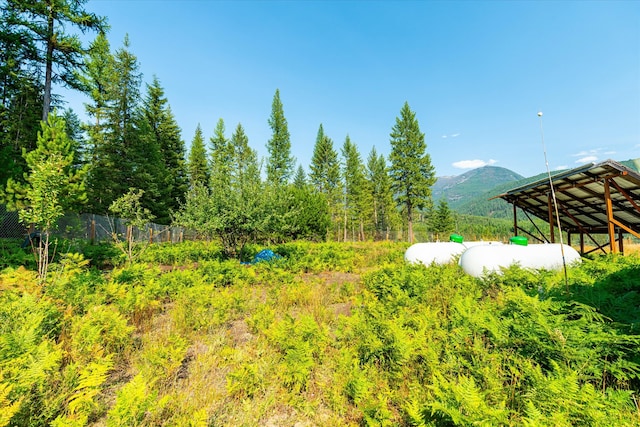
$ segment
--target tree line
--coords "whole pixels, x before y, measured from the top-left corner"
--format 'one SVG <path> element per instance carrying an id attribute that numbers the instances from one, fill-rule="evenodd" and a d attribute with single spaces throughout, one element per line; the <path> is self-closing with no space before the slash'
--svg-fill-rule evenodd
<path id="1" fill-rule="evenodd" d="M 114 50 L 109 43 L 107 19 L 86 11 L 84 0 L 2 0 L 0 14 L 0 139 L 0 185 L 2 200 L 13 210 L 35 212 L 52 188 L 35 197 L 42 167 L 54 154 L 66 160 L 56 169 L 61 180 L 56 191 L 59 211 L 108 214 L 134 194 L 141 212 L 158 223 L 186 225 L 204 236 L 220 238 L 232 256 L 249 240 L 281 241 L 291 239 L 363 240 L 405 237 L 412 241 L 414 220 L 433 210 L 430 191 L 436 176 L 415 113 L 405 101 L 390 131 L 391 153 L 387 159 L 373 148 L 365 160 L 348 134 L 338 148 L 320 123 L 308 171 L 291 155 L 291 140 L 279 90 L 275 91 L 269 123 L 273 136 L 266 142 L 267 158 L 259 159 L 240 122 L 229 135 L 221 118 L 207 142 L 199 123 L 188 151 L 158 76 L 144 84 L 140 66 L 126 35 L 121 46 Z M 63 108 L 65 100 L 51 91 L 56 84 L 85 93 L 89 101 L 85 104 L 87 121 L 83 123 L 72 110 Z M 452 223 L 446 204 L 439 206 L 440 218 L 429 223 L 433 230 L 445 233 Z M 87 47 L 68 29 L 97 34 Z"/>

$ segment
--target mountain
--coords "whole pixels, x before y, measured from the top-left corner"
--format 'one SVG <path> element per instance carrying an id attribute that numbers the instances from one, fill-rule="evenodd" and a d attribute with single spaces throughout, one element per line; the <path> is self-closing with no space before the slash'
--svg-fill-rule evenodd
<path id="1" fill-rule="evenodd" d="M 485 166 L 480 168 L 474 169 L 463 174 L 456 176 L 439 177 L 432 188 L 432 198 L 437 203 L 441 198 L 445 198 L 451 209 L 457 210 L 457 207 L 488 192 L 499 185 L 521 180 L 522 176 L 506 168 L 491 166 Z"/>
<path id="2" fill-rule="evenodd" d="M 436 203 L 440 198 L 445 197 L 450 207 L 458 213 L 481 216 L 500 218 L 511 218 L 513 214 L 512 205 L 501 199 L 494 199 L 494 197 L 507 191 L 548 177 L 546 172 L 526 178 L 506 168 L 487 166 L 470 171 L 458 176 L 438 178 L 437 182 L 432 188 L 433 199 Z M 640 171 L 640 158 L 618 162 L 633 170 Z M 553 171 L 553 175 L 564 171 Z"/>

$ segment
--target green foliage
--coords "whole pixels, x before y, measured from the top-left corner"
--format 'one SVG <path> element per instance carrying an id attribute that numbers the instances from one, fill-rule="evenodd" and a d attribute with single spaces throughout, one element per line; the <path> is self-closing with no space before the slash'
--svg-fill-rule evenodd
<path id="1" fill-rule="evenodd" d="M 50 233 L 57 228 L 57 221 L 69 210 L 78 208 L 86 199 L 84 184 L 85 169 L 75 169 L 74 159 L 75 155 L 70 138 L 66 135 L 65 122 L 54 113 L 50 115 L 47 123 L 43 122 L 38 137 L 37 147 L 32 151 L 22 153 L 29 171 L 24 184 L 9 180 L 4 194 L 10 196 L 10 207 L 18 211 L 20 222 L 26 225 L 33 225 L 40 233 L 34 253 L 38 264 L 38 273 L 42 282 L 46 280 L 49 262 L 49 253 Z"/>
<path id="2" fill-rule="evenodd" d="M 268 156 L 266 169 L 268 182 L 277 186 L 281 186 L 288 183 L 292 175 L 295 164 L 295 160 L 291 154 L 291 148 L 290 135 L 288 129 L 287 121 L 284 115 L 283 105 L 280 99 L 280 92 L 277 88 L 272 103 L 272 111 L 268 123 L 272 130 L 272 137 L 267 143 Z"/>
<path id="3" fill-rule="evenodd" d="M 370 227 L 372 229 L 375 239 L 389 239 L 390 231 L 393 228 L 399 223 L 399 216 L 393 198 L 393 193 L 391 187 L 391 183 L 385 159 L 383 155 L 378 155 L 374 146 L 367 159 L 366 172 L 367 188 L 372 204 L 372 214 Z"/>
<path id="4" fill-rule="evenodd" d="M 320 357 L 326 338 L 325 334 L 312 317 L 306 315 L 298 319 L 288 316 L 274 324 L 267 334 L 283 354 L 280 375 L 284 385 L 296 394 L 307 387 L 309 377 L 314 366 L 314 360 Z"/>
<path id="5" fill-rule="evenodd" d="M 345 186 L 344 227 L 344 233 L 343 240 L 347 240 L 348 231 L 351 230 L 352 240 L 365 240 L 364 230 L 365 222 L 365 216 L 369 214 L 370 200 L 366 191 L 365 184 L 364 166 L 356 145 L 352 143 L 348 135 L 347 135 L 341 151 L 344 158 L 344 164 L 343 173 Z"/>
<path id="6" fill-rule="evenodd" d="M 152 408 L 156 398 L 157 392 L 152 391 L 151 386 L 140 373 L 118 391 L 114 407 L 108 412 L 106 425 L 109 427 L 128 427 L 144 425 L 144 421 L 148 411 Z"/>
<path id="7" fill-rule="evenodd" d="M 453 214 L 449 208 L 446 200 L 442 199 L 438 203 L 437 208 L 431 210 L 429 217 L 429 228 L 435 235 L 435 240 L 445 239 L 445 237 L 455 229 Z"/>
<path id="8" fill-rule="evenodd" d="M 8 394 L 12 391 L 13 387 L 11 384 L 0 383 L 0 427 L 4 427 L 8 425 L 11 419 L 18 411 L 22 402 L 23 401 L 19 400 L 12 402 L 8 399 Z"/>
<path id="9" fill-rule="evenodd" d="M 177 298 L 171 314 L 178 330 L 185 334 L 201 331 L 211 331 L 236 318 L 244 312 L 245 298 L 242 288 L 214 288 L 210 285 L 197 285 L 182 291 Z"/>
<path id="10" fill-rule="evenodd" d="M 114 306 L 96 305 L 90 309 L 81 317 L 75 318 L 71 326 L 72 338 L 70 351 L 76 361 L 89 361 L 97 357 L 112 355 L 123 357 L 132 343 L 132 336 L 133 328 L 127 324 L 126 320 Z"/>
<path id="11" fill-rule="evenodd" d="M 210 174 L 208 168 L 208 160 L 206 150 L 204 144 L 204 139 L 200 125 L 198 123 L 191 145 L 188 158 L 188 169 L 189 183 L 191 188 L 198 186 L 207 186 L 210 181 Z"/>
<path id="12" fill-rule="evenodd" d="M 61 396 L 67 395 L 64 403 L 60 403 L 67 406 L 65 413 L 58 416 L 54 419 L 51 425 L 55 427 L 72 426 L 82 426 L 86 425 L 90 417 L 95 416 L 101 409 L 100 405 L 97 401 L 102 386 L 105 382 L 109 373 L 113 368 L 112 358 L 108 356 L 106 357 L 92 361 L 81 367 L 72 364 L 66 367 L 65 371 L 69 373 L 70 380 L 68 385 L 69 391 L 66 393 L 61 393 Z"/>
<path id="13" fill-rule="evenodd" d="M 332 139 L 325 135 L 322 124 L 320 124 L 311 161 L 309 179 L 310 183 L 317 191 L 325 196 L 327 201 L 333 227 L 336 232 L 336 237 L 338 237 L 337 231 L 343 227 L 339 226 L 339 218 L 342 218 L 340 206 L 342 195 L 342 187 L 338 155 L 334 148 Z"/>
<path id="14" fill-rule="evenodd" d="M 121 236 L 113 229 L 111 234 L 114 244 L 119 248 L 126 257 L 129 264 L 133 262 L 137 254 L 135 252 L 136 244 L 134 240 L 133 229 L 144 230 L 149 223 L 155 218 L 149 209 L 144 207 L 141 200 L 144 194 L 144 190 L 130 188 L 128 192 L 120 197 L 113 201 L 109 208 L 109 211 L 124 222 L 127 228 L 125 239 L 123 241 Z"/>
<path id="15" fill-rule="evenodd" d="M 138 364 L 139 369 L 143 372 L 147 378 L 151 378 L 158 383 L 158 387 L 169 386 L 176 380 L 187 350 L 187 341 L 182 337 L 176 334 L 173 334 L 158 340 L 151 340 L 145 344 L 140 355 L 140 360 Z"/>
<path id="16" fill-rule="evenodd" d="M 193 243 L 159 246 L 145 254 L 145 262 L 103 272 L 90 269 L 82 255 L 70 253 L 60 258 L 46 287 L 37 286 L 35 275 L 21 267 L 0 271 L 0 425 L 209 425 L 322 423 L 328 425 L 529 425 L 534 426 L 579 425 L 640 425 L 635 398 L 640 386 L 637 283 L 639 259 L 631 256 L 596 257 L 568 270 L 569 286 L 565 286 L 563 272 L 527 271 L 514 267 L 479 280 L 464 274 L 458 265 L 420 266 L 405 264 L 401 256 L 408 245 L 388 242 L 324 243 L 295 242 L 272 246 L 283 258 L 268 264 L 243 265 L 234 260 L 221 261 L 219 244 Z M 248 259 L 262 247 L 249 245 L 245 254 Z M 157 269 L 158 260 L 168 263 Z"/>
<path id="17" fill-rule="evenodd" d="M 0 270 L 9 267 L 17 268 L 19 266 L 23 266 L 33 268 L 35 260 L 32 254 L 20 247 L 22 240 L 2 239 L 0 242 Z"/>
<path id="18" fill-rule="evenodd" d="M 389 157 L 391 164 L 389 170 L 392 181 L 391 185 L 397 204 L 402 207 L 408 226 L 409 241 L 413 243 L 413 216 L 416 210 L 427 208 L 431 205 L 431 187 L 435 182 L 435 170 L 432 166 L 430 156 L 426 151 L 426 144 L 424 140 L 424 135 L 420 130 L 415 114 L 410 108 L 407 102 L 405 102 L 390 135 L 392 151 Z"/>
<path id="19" fill-rule="evenodd" d="M 170 213 L 177 210 L 184 199 L 188 184 L 187 170 L 185 159 L 185 147 L 180 135 L 180 130 L 171 111 L 168 101 L 157 77 L 154 76 L 152 83 L 147 85 L 147 94 L 144 100 L 142 113 L 150 132 L 147 137 L 153 139 L 159 148 L 160 159 L 158 167 L 162 175 L 158 177 L 159 203 L 156 203 L 157 209 L 153 212 L 159 224 L 170 224 Z"/>

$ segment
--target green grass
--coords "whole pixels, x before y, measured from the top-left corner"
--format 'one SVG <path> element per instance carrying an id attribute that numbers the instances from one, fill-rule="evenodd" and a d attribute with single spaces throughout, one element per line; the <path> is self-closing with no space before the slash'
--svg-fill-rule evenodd
<path id="1" fill-rule="evenodd" d="M 432 426 L 477 425 L 587 426 L 640 425 L 637 396 L 640 386 L 639 284 L 640 260 L 635 256 L 596 257 L 569 271 L 567 287 L 562 273 L 523 271 L 517 267 L 481 280 L 466 276 L 457 265 L 427 267 L 404 265 L 403 256 L 407 243 L 288 243 L 271 247 L 283 259 L 251 265 L 224 259 L 215 243 L 194 242 L 149 247 L 134 265 L 124 266 L 109 257 L 109 248 L 74 247 L 99 264 L 75 254 L 54 261 L 48 283 L 38 287 L 32 266 L 23 267 L 17 242 L 4 242 L 9 257 L 0 274 L 0 426 L 137 425 L 259 426 L 264 425 L 353 426 L 371 425 Z M 263 247 L 249 246 L 243 256 L 248 260 Z"/>

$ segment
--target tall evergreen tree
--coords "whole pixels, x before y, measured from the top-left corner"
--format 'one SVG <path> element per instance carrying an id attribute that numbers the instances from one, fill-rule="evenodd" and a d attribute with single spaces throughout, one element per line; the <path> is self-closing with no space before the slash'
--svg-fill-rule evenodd
<path id="1" fill-rule="evenodd" d="M 321 193 L 326 194 L 341 192 L 340 183 L 340 171 L 337 152 L 334 149 L 333 142 L 324 132 L 323 125 L 320 124 L 315 143 L 311 161 L 309 179 L 312 185 Z"/>
<path id="2" fill-rule="evenodd" d="M 42 44 L 38 47 L 37 58 L 38 65 L 44 69 L 42 120 L 46 121 L 51 105 L 53 83 L 59 83 L 72 88 L 78 88 L 75 77 L 75 71 L 82 67 L 83 49 L 80 38 L 76 35 L 64 33 L 68 26 L 73 26 L 84 33 L 91 30 L 106 30 L 106 19 L 84 10 L 84 5 L 88 0 L 6 0 L 7 7 L 16 10 L 19 24 L 30 33 L 31 38 Z"/>
<path id="3" fill-rule="evenodd" d="M 274 96 L 272 106 L 272 112 L 268 122 L 272 130 L 272 137 L 267 143 L 267 148 L 269 156 L 267 163 L 267 178 L 269 182 L 279 186 L 287 183 L 292 175 L 295 164 L 295 159 L 291 154 L 291 148 L 290 135 L 288 129 L 287 121 L 284 115 L 283 106 L 280 97 L 279 89 L 277 89 Z"/>
<path id="4" fill-rule="evenodd" d="M 101 31 L 90 45 L 89 49 L 85 56 L 85 69 L 77 73 L 77 78 L 82 90 L 89 96 L 89 102 L 85 104 L 85 111 L 92 120 L 84 125 L 88 138 L 85 155 L 85 159 L 91 166 L 88 180 L 89 206 L 90 210 L 94 212 L 105 213 L 110 203 L 101 204 L 96 196 L 106 187 L 104 174 L 114 166 L 114 157 L 110 156 L 109 143 L 107 138 L 108 112 L 113 103 L 113 96 L 116 78 L 115 73 L 115 59 L 111 51 L 109 42 L 105 34 Z"/>
<path id="5" fill-rule="evenodd" d="M 163 173 L 158 183 L 159 195 L 162 201 L 163 211 L 153 212 L 159 223 L 165 224 L 169 222 L 170 211 L 176 211 L 184 199 L 187 188 L 188 180 L 185 161 L 185 147 L 180 134 L 180 130 L 174 118 L 163 90 L 158 79 L 154 76 L 152 83 L 147 85 L 147 94 L 143 103 L 143 115 L 151 132 L 150 137 L 155 139 L 155 143 L 159 148 L 162 165 L 159 166 Z"/>
<path id="6" fill-rule="evenodd" d="M 224 121 L 221 117 L 217 122 L 214 134 L 210 139 L 211 180 L 210 185 L 213 191 L 217 188 L 228 188 L 231 184 L 231 179 L 233 156 L 233 147 L 225 135 L 225 126 Z"/>
<path id="7" fill-rule="evenodd" d="M 208 158 L 200 125 L 198 123 L 191 145 L 188 161 L 188 169 L 189 183 L 191 188 L 198 186 L 208 186 L 210 178 Z"/>
<path id="8" fill-rule="evenodd" d="M 22 154 L 23 149 L 29 152 L 35 148 L 42 115 L 42 84 L 38 67 L 38 55 L 37 44 L 27 29 L 19 25 L 21 20 L 19 11 L 9 3 L 5 1 L 0 9 L 0 166 L 0 189 L 4 187 L 9 178 L 24 182 L 24 175 L 28 169 Z"/>
<path id="9" fill-rule="evenodd" d="M 340 176 L 340 169 L 337 152 L 334 149 L 332 140 L 324 134 L 323 126 L 320 124 L 311 161 L 309 179 L 310 183 L 317 191 L 326 196 L 328 204 L 332 222 L 336 231 L 340 229 L 339 220 L 339 215 L 341 200 L 343 194 Z"/>
<path id="10" fill-rule="evenodd" d="M 357 228 L 358 240 L 364 240 L 364 215 L 367 203 L 364 201 L 367 194 L 365 190 L 364 166 L 362 162 L 361 157 L 356 145 L 352 143 L 348 134 L 341 150 L 344 160 L 343 173 L 345 186 L 344 227 L 344 240 L 347 240 L 347 235 L 349 228 L 353 229 Z"/>
<path id="11" fill-rule="evenodd" d="M 239 188 L 244 189 L 251 187 L 260 185 L 260 173 L 257 153 L 249 145 L 247 136 L 242 125 L 239 122 L 231 138 L 231 143 L 235 166 L 234 170 L 232 173 L 233 184 Z"/>
<path id="12" fill-rule="evenodd" d="M 367 159 L 366 175 L 367 185 L 371 200 L 373 229 L 377 238 L 381 238 L 384 235 L 388 240 L 391 228 L 395 225 L 397 218 L 397 212 L 393 198 L 393 193 L 391 187 L 391 181 L 388 172 L 385 159 L 381 153 L 379 156 L 374 146 Z"/>
<path id="13" fill-rule="evenodd" d="M 94 150 L 90 179 L 90 194 L 91 210 L 96 213 L 107 213 L 112 202 L 126 193 L 132 188 L 143 190 L 142 205 L 157 216 L 167 210 L 160 190 L 166 173 L 160 147 L 151 125 L 145 117 L 141 108 L 140 88 L 142 79 L 137 58 L 131 51 L 128 36 L 125 36 L 123 46 L 115 52 L 112 65 L 113 75 L 105 79 L 105 93 L 100 105 L 104 105 L 104 123 L 94 127 L 90 135 Z M 106 49 L 99 54 L 106 57 Z"/>
<path id="14" fill-rule="evenodd" d="M 88 151 L 89 161 L 91 165 L 88 180 L 89 207 L 90 212 L 106 214 L 113 200 L 123 194 L 124 188 L 119 191 L 115 190 L 111 181 L 117 177 L 112 172 L 121 166 L 119 156 L 123 154 L 121 150 L 117 150 L 117 142 L 111 121 L 113 118 L 110 113 L 115 104 L 117 84 L 116 65 L 115 57 L 111 52 L 110 44 L 104 33 L 100 33 L 91 44 L 85 59 L 86 68 L 82 73 L 78 73 L 78 79 L 83 89 L 90 99 L 85 105 L 87 114 L 93 120 L 85 125 L 88 136 Z"/>
<path id="15" fill-rule="evenodd" d="M 93 127 L 98 129 L 93 131 L 100 134 L 100 126 L 104 126 L 106 116 L 110 101 L 109 96 L 115 83 L 114 67 L 115 63 L 109 42 L 104 32 L 100 32 L 90 45 L 88 50 L 85 55 L 85 67 L 76 73 L 78 83 L 83 91 L 89 96 L 90 102 L 85 105 L 86 111 L 89 116 L 93 118 L 93 122 L 89 124 L 90 134 Z"/>
<path id="16" fill-rule="evenodd" d="M 397 204 L 402 207 L 408 226 L 408 241 L 413 243 L 413 218 L 417 209 L 428 208 L 431 204 L 431 187 L 435 182 L 435 170 L 431 163 L 430 155 L 426 151 L 426 144 L 414 112 L 410 109 L 409 104 L 405 102 L 390 135 L 390 139 L 392 150 L 390 156 L 390 175 L 392 179 L 392 187 Z"/>

